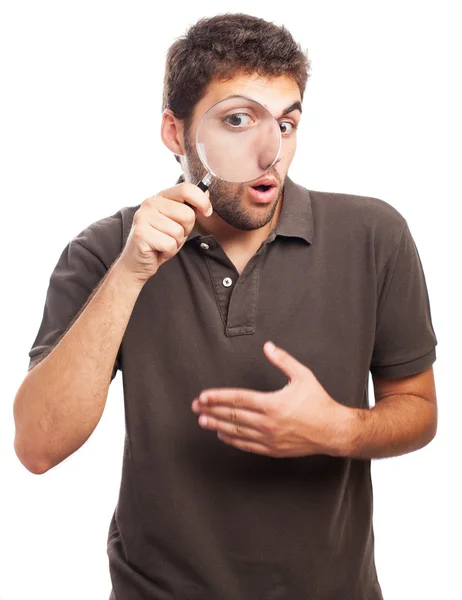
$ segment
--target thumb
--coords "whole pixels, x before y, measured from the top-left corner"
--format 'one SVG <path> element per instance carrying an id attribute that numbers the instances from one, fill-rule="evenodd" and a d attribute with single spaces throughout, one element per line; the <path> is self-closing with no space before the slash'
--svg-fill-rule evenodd
<path id="1" fill-rule="evenodd" d="M 271 342 L 266 342 L 264 345 L 264 350 L 266 355 L 274 365 L 281 369 L 289 378 L 291 380 L 298 378 L 304 365 L 298 361 L 286 351 L 281 348 L 276 346 Z"/>

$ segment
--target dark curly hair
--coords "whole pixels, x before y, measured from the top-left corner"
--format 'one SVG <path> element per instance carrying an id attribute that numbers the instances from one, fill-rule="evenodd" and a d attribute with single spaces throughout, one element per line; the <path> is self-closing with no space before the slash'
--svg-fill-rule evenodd
<path id="1" fill-rule="evenodd" d="M 175 117 L 184 121 L 185 132 L 189 131 L 193 118 L 194 107 L 201 99 L 212 81 L 227 81 L 238 75 L 255 74 L 266 77 L 291 76 L 298 83 L 302 101 L 311 66 L 310 60 L 286 28 L 260 18 L 241 13 L 226 13 L 202 19 L 188 29 L 185 36 L 176 39 L 167 52 L 163 86 L 162 113 L 167 108 L 171 109 Z M 174 156 L 179 163 L 178 156 Z"/>

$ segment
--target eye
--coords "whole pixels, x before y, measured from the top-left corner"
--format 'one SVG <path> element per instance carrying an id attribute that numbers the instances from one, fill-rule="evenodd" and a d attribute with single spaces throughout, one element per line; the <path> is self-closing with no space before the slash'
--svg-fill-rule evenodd
<path id="1" fill-rule="evenodd" d="M 290 135 L 291 133 L 297 129 L 297 127 L 294 123 L 290 122 L 286 121 L 288 122 L 281 122 L 280 125 L 281 126 L 285 127 L 289 126 L 289 131 L 286 130 L 288 129 L 282 130 L 281 128 L 281 132 L 284 134 Z"/>
<path id="2" fill-rule="evenodd" d="M 231 127 L 235 129 L 240 128 L 249 124 L 249 122 L 245 120 L 245 118 L 250 119 L 250 116 L 246 113 L 235 113 L 226 117 L 224 119 Z"/>

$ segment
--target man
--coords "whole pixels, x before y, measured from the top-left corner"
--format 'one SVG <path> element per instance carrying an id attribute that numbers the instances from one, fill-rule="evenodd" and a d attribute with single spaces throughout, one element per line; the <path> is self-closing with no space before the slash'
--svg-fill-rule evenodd
<path id="1" fill-rule="evenodd" d="M 29 470 L 40 474 L 62 461 L 84 443 L 100 420 L 111 379 L 122 369 L 127 432 L 119 500 L 109 527 L 108 553 L 114 600 L 295 600 L 380 600 L 382 595 L 375 568 L 370 459 L 398 455 L 426 446 L 436 433 L 437 409 L 432 366 L 437 342 L 432 325 L 425 279 L 417 250 L 404 217 L 387 202 L 375 198 L 308 190 L 289 178 L 309 63 L 286 29 L 245 14 L 227 14 L 201 20 L 170 48 L 167 58 L 161 136 L 165 145 L 178 157 L 184 173 L 173 187 L 90 225 L 66 246 L 51 277 L 42 323 L 30 352 L 31 368 L 15 398 L 16 453 Z M 195 185 L 205 173 L 193 146 L 199 119 L 212 104 L 233 94 L 246 95 L 265 105 L 281 125 L 281 156 L 265 175 L 274 184 L 267 203 L 257 202 L 250 188 L 257 183 L 237 184 L 213 180 L 206 194 Z M 372 372 L 376 404 L 368 408 L 368 372 Z"/>

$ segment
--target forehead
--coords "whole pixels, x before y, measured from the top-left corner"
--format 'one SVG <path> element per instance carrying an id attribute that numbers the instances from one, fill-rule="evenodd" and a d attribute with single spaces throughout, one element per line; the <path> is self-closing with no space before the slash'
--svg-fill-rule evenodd
<path id="1" fill-rule="evenodd" d="M 292 77 L 284 75 L 275 77 L 267 77 L 254 74 L 249 75 L 238 75 L 227 81 L 220 81 L 212 80 L 208 87 L 204 96 L 197 104 L 194 112 L 196 117 L 200 117 L 203 113 L 215 103 L 233 94 L 241 94 L 251 98 L 259 102 L 265 106 L 275 115 L 277 115 L 290 104 L 297 101 L 301 101 L 300 91 L 297 83 Z"/>

